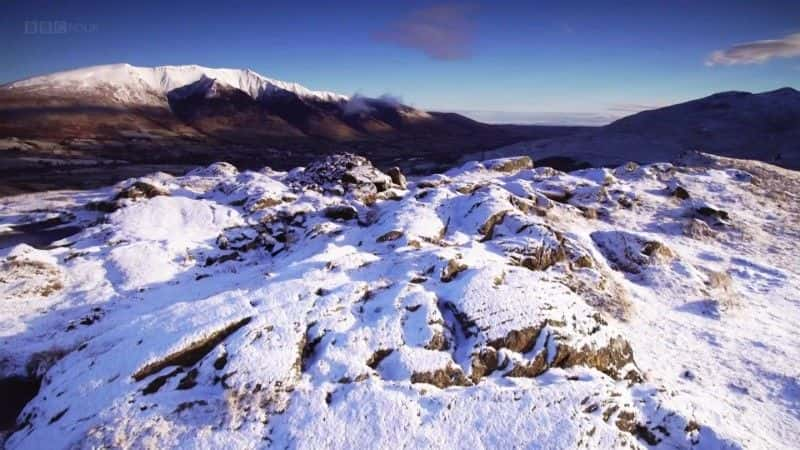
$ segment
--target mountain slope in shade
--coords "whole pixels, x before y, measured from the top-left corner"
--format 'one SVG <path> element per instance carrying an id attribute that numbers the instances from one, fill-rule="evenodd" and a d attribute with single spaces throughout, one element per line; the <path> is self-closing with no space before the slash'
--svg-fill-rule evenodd
<path id="1" fill-rule="evenodd" d="M 91 67 L 28 79 L 0 86 L 0 139 L 22 139 L 24 145 L 4 141 L 2 147 L 21 151 L 21 158 L 49 158 L 55 149 L 66 156 L 76 152 L 82 157 L 144 163 L 205 162 L 219 158 L 219 149 L 225 149 L 225 158 L 246 166 L 268 163 L 283 168 L 308 161 L 321 152 L 352 150 L 368 155 L 382 166 L 424 161 L 422 167 L 491 156 L 526 154 L 555 165 L 614 165 L 631 159 L 642 162 L 671 159 L 688 150 L 701 150 L 722 155 L 768 161 L 790 168 L 800 168 L 800 93 L 790 87 L 760 94 L 728 92 L 660 109 L 638 113 L 601 128 L 575 133 L 576 128 L 489 126 L 452 114 L 422 112 L 389 99 L 372 99 L 311 90 L 297 84 L 269 79 L 249 70 L 214 69 L 197 66 L 172 66 L 145 68 L 122 64 Z M 486 154 L 488 149 L 514 143 L 511 147 Z"/>
<path id="2" fill-rule="evenodd" d="M 42 124 L 51 134 L 83 139 L 118 138 L 121 133 L 160 131 L 195 138 L 195 133 L 181 128 L 174 119 L 194 129 L 202 135 L 249 143 L 270 136 L 315 136 L 337 140 L 360 138 L 359 133 L 341 120 L 348 105 L 348 97 L 334 93 L 312 91 L 298 84 L 269 79 L 250 70 L 216 69 L 194 66 L 136 67 L 126 64 L 91 67 L 32 78 L 8 84 L 0 88 L 0 95 L 9 113 L 28 114 L 34 120 L 59 120 L 51 124 Z M 24 125 L 6 124 L 5 133 L 26 135 Z M 61 127 L 59 122 L 70 122 L 81 125 L 76 129 Z M 121 114 L 127 123 L 112 119 Z"/>
<path id="3" fill-rule="evenodd" d="M 480 151 L 525 140 L 574 132 L 575 127 L 534 127 L 486 125 L 455 114 L 424 112 L 387 97 L 371 98 L 311 90 L 298 84 L 269 79 L 249 70 L 217 69 L 194 66 L 137 67 L 119 64 L 93 67 L 36 77 L 0 86 L 0 165 L 9 169 L 5 177 L 36 177 L 53 168 L 41 164 L 58 166 L 94 163 L 195 165 L 225 159 L 243 167 L 258 167 L 266 164 L 284 169 L 307 163 L 322 154 L 338 151 L 353 151 L 366 155 L 383 167 L 400 165 L 409 170 L 428 170 L 450 164 L 465 152 Z M 16 190 L 39 189 L 25 180 Z"/>
<path id="4" fill-rule="evenodd" d="M 790 87 L 757 94 L 742 92 L 724 92 L 688 102 L 639 113 L 616 121 L 606 126 L 576 135 L 516 144 L 491 154 L 497 156 L 502 155 L 527 154 L 537 159 L 568 158 L 573 164 L 600 165 L 615 165 L 630 160 L 642 162 L 670 160 L 687 151 L 698 150 L 725 156 L 770 162 L 787 168 L 800 169 L 800 92 Z"/>

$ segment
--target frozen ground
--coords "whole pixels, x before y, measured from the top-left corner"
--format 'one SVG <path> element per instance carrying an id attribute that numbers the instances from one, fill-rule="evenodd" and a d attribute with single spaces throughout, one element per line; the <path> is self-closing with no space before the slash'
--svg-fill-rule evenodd
<path id="1" fill-rule="evenodd" d="M 340 156 L 290 172 L 242 172 L 222 162 L 178 178 L 161 173 L 92 192 L 55 192 L 0 199 L 0 376 L 5 386 L 42 379 L 40 390 L 3 433 L 6 448 L 622 448 L 793 448 L 800 437 L 800 338 L 795 330 L 800 317 L 800 174 L 764 164 L 692 154 L 676 162 L 565 173 L 531 166 L 527 157 L 471 163 L 444 174 L 407 181 L 397 172 L 382 174 L 360 157 Z M 83 230 L 48 247 L 17 244 L 22 238 L 65 228 Z"/>

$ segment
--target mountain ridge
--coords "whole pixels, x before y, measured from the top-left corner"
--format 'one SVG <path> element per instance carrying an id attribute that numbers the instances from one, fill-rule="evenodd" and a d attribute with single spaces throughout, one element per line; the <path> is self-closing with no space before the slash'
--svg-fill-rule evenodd
<path id="1" fill-rule="evenodd" d="M 716 93 L 702 98 L 633 114 L 604 126 L 573 135 L 519 143 L 490 152 L 486 156 L 498 157 L 525 154 L 537 160 L 560 158 L 573 167 L 584 166 L 614 166 L 630 160 L 642 163 L 672 160 L 687 151 L 697 150 L 728 157 L 757 160 L 775 164 L 791 169 L 800 169 L 800 92 L 790 86 L 759 93 L 732 91 Z M 475 159 L 478 154 L 465 155 L 462 160 Z"/>
<path id="2" fill-rule="evenodd" d="M 376 98 L 311 90 L 300 85 L 266 78 L 248 69 L 214 69 L 197 66 L 167 66 L 147 68 L 118 64 L 92 67 L 20 80 L 0 87 L 0 168 L 13 187 L 0 187 L 0 193 L 66 187 L 95 187 L 110 182 L 100 165 L 149 166 L 140 175 L 152 170 L 152 164 L 173 166 L 163 170 L 187 170 L 192 166 L 226 160 L 244 169 L 269 165 L 283 170 L 306 163 L 328 153 L 350 151 L 368 156 L 381 167 L 400 166 L 412 173 L 446 168 L 465 152 L 481 151 L 525 140 L 573 132 L 577 127 L 487 125 L 456 114 L 421 111 L 387 96 Z M 78 165 L 84 170 L 92 160 L 103 180 L 83 182 L 93 177 L 70 175 L 71 167 Z M 42 184 L 42 173 L 55 173 L 62 182 Z"/>
<path id="3" fill-rule="evenodd" d="M 216 80 L 246 92 L 255 99 L 268 95 L 280 90 L 292 92 L 300 96 L 318 99 L 325 101 L 346 101 L 348 96 L 325 91 L 314 91 L 296 83 L 268 78 L 250 69 L 214 68 L 196 65 L 172 65 L 149 67 L 134 66 L 127 63 L 119 63 L 86 67 L 27 78 L 4 84 L 0 88 L 15 89 L 51 87 L 61 87 L 94 88 L 104 84 L 115 86 L 140 87 L 147 88 L 161 95 L 166 95 L 171 91 L 193 83 L 204 77 Z M 130 101 L 138 98 L 121 99 Z"/>

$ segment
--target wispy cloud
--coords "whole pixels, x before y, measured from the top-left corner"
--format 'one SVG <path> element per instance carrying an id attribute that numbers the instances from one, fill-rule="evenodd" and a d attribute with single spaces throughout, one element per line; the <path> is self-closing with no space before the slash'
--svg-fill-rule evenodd
<path id="1" fill-rule="evenodd" d="M 367 97 L 359 93 L 354 93 L 343 106 L 343 111 L 345 115 L 356 115 L 364 113 L 368 113 L 374 110 L 376 105 L 379 105 L 391 107 L 398 107 L 402 105 L 402 98 L 388 93 L 376 98 Z"/>
<path id="2" fill-rule="evenodd" d="M 386 29 L 374 33 L 374 38 L 380 41 L 387 42 L 404 47 L 421 50 L 431 58 L 439 60 L 451 60 L 466 59 L 471 55 L 475 34 L 475 26 L 473 17 L 476 7 L 468 4 L 443 4 L 413 11 L 407 16 L 393 23 Z"/>
<path id="3" fill-rule="evenodd" d="M 715 51 L 709 55 L 705 62 L 707 66 L 723 65 L 746 64 L 760 64 L 774 58 L 785 58 L 800 57 L 800 33 L 794 33 L 780 39 L 764 40 L 757 41 L 735 45 L 727 49 Z"/>

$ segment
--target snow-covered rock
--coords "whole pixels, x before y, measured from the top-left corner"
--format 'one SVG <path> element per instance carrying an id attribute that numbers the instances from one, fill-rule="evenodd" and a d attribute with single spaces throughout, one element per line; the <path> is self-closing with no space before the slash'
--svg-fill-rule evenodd
<path id="1" fill-rule="evenodd" d="M 690 168 L 661 164 L 566 172 L 532 167 L 527 158 L 470 163 L 441 175 L 406 180 L 398 170 L 385 174 L 355 155 L 336 155 L 287 173 L 268 170 L 240 172 L 224 162 L 177 177 L 155 174 L 97 191 L 32 195 L 0 199 L 1 229 L 17 232 L 21 218 L 44 218 L 43 207 L 83 230 L 42 250 L 22 244 L 0 250 L 0 387 L 11 390 L 19 383 L 42 383 L 38 392 L 19 413 L 15 427 L 6 429 L 6 448 L 395 448 L 513 448 L 535 446 L 546 448 L 791 448 L 800 430 L 797 375 L 800 274 L 797 270 L 800 176 L 763 164 L 715 158 Z M 106 201 L 115 208 L 87 208 L 86 203 Z M 677 185 L 692 195 L 675 195 Z"/>

